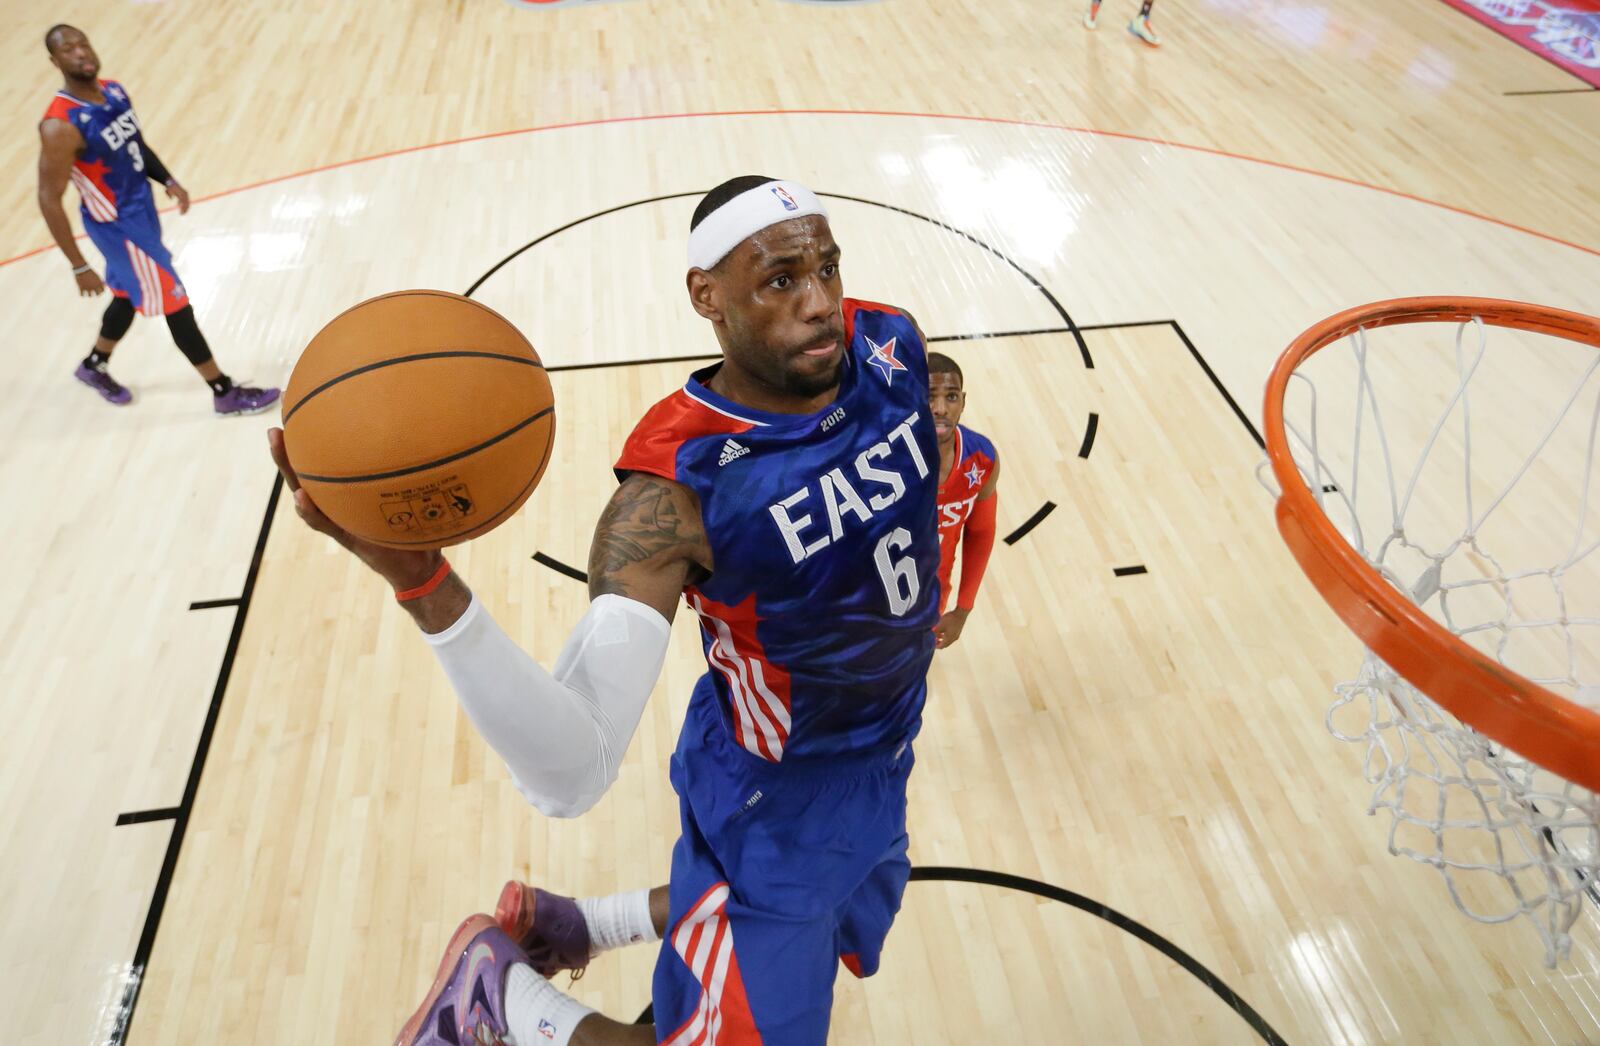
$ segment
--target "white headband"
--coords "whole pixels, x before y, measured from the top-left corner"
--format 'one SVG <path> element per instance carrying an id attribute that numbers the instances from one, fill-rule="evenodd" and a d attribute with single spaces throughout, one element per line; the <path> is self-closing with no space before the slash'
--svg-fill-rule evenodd
<path id="1" fill-rule="evenodd" d="M 816 195 L 803 186 L 791 181 L 775 180 L 749 190 L 731 199 L 702 220 L 690 233 L 688 244 L 688 263 L 691 268 L 711 269 L 744 240 L 773 225 L 792 219 L 815 215 L 827 217 L 827 213 Z"/>

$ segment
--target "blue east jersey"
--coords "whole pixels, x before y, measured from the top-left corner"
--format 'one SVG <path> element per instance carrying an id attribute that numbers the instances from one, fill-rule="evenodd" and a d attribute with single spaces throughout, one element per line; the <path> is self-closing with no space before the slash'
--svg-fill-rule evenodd
<path id="1" fill-rule="evenodd" d="M 63 120 L 78 131 L 85 145 L 73 164 L 71 178 L 82 199 L 82 209 L 86 222 L 107 223 L 142 212 L 155 213 L 155 202 L 147 180 L 143 144 L 138 120 L 126 91 L 118 82 L 103 80 L 98 82 L 105 101 L 99 105 L 80 100 L 61 90 L 54 96 L 43 118 Z"/>
<path id="2" fill-rule="evenodd" d="M 148 316 L 169 315 L 191 304 L 163 239 L 156 204 L 147 180 L 145 152 L 139 124 L 126 91 L 115 81 L 98 81 L 104 101 L 97 105 L 59 91 L 48 106 L 44 119 L 62 120 L 77 129 L 85 144 L 71 168 L 71 180 L 80 193 L 84 231 L 105 258 L 104 282 L 116 296 L 127 298 L 136 309 Z"/>
<path id="3" fill-rule="evenodd" d="M 928 401 L 925 349 L 911 320 L 892 307 L 845 299 L 843 309 L 847 346 L 836 401 L 813 415 L 784 415 L 757 411 L 725 399 L 706 387 L 715 367 L 695 373 L 684 387 L 650 409 L 629 438 L 615 469 L 659 475 L 685 485 L 697 494 L 714 562 L 713 576 L 684 590 L 686 602 L 699 616 L 708 671 L 695 692 L 713 691 L 725 729 L 740 747 L 769 762 L 890 749 L 913 737 L 919 724 L 938 611 L 939 545 L 936 522 L 939 453 Z"/>

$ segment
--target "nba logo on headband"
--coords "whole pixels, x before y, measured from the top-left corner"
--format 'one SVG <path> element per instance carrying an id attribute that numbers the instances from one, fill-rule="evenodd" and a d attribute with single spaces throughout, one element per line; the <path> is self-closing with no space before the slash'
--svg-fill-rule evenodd
<path id="1" fill-rule="evenodd" d="M 788 192 L 782 186 L 776 185 L 772 185 L 770 190 L 778 199 L 786 211 L 792 212 L 799 210 L 799 206 Z"/>

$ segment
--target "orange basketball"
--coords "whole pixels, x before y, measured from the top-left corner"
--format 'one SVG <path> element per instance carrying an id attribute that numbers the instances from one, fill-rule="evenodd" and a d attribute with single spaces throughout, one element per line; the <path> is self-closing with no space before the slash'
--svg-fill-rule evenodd
<path id="1" fill-rule="evenodd" d="M 336 317 L 314 337 L 297 362 L 282 402 L 284 437 L 289 461 L 311 499 L 331 520 L 358 537 L 390 547 L 424 549 L 455 544 L 488 532 L 514 514 L 539 483 L 550 457 L 555 430 L 553 394 L 538 354 L 518 330 L 496 312 L 469 299 L 443 291 L 416 290 L 391 293 L 362 302 Z"/>

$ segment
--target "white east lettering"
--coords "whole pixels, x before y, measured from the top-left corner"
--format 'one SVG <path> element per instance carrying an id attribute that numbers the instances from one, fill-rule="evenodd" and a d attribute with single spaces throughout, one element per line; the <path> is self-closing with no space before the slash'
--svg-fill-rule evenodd
<path id="1" fill-rule="evenodd" d="M 929 475 L 929 468 L 920 448 L 916 442 L 912 428 L 919 415 L 914 412 L 904 421 L 889 433 L 889 439 L 900 439 L 910 452 L 917 468 L 920 477 L 925 478 Z"/>
<path id="2" fill-rule="evenodd" d="M 803 487 L 791 495 L 769 507 L 769 511 L 780 529 L 793 562 L 798 564 L 811 554 L 829 544 L 833 538 L 825 535 L 808 545 L 802 543 L 800 532 L 813 521 L 808 514 L 795 519 L 790 518 L 788 511 L 791 507 L 808 497 L 810 493 L 808 488 Z"/>
<path id="3" fill-rule="evenodd" d="M 862 523 L 871 520 L 871 512 L 839 468 L 834 468 L 820 477 L 821 489 L 828 515 L 832 539 L 837 540 L 843 535 L 842 512 L 853 513 Z"/>
<path id="4" fill-rule="evenodd" d="M 889 493 L 881 492 L 872 496 L 869 501 L 873 510 L 880 511 L 894 504 L 904 495 L 905 489 L 904 482 L 897 472 L 876 468 L 870 462 L 875 457 L 887 457 L 891 452 L 891 448 L 887 441 L 880 441 L 863 451 L 855 460 L 855 468 L 858 474 L 864 481 L 885 484 L 891 488 Z"/>
<path id="5" fill-rule="evenodd" d="M 101 135 L 109 147 L 114 150 L 120 148 L 125 142 L 133 137 L 139 130 L 135 114 L 129 110 L 110 123 L 102 130 Z"/>

